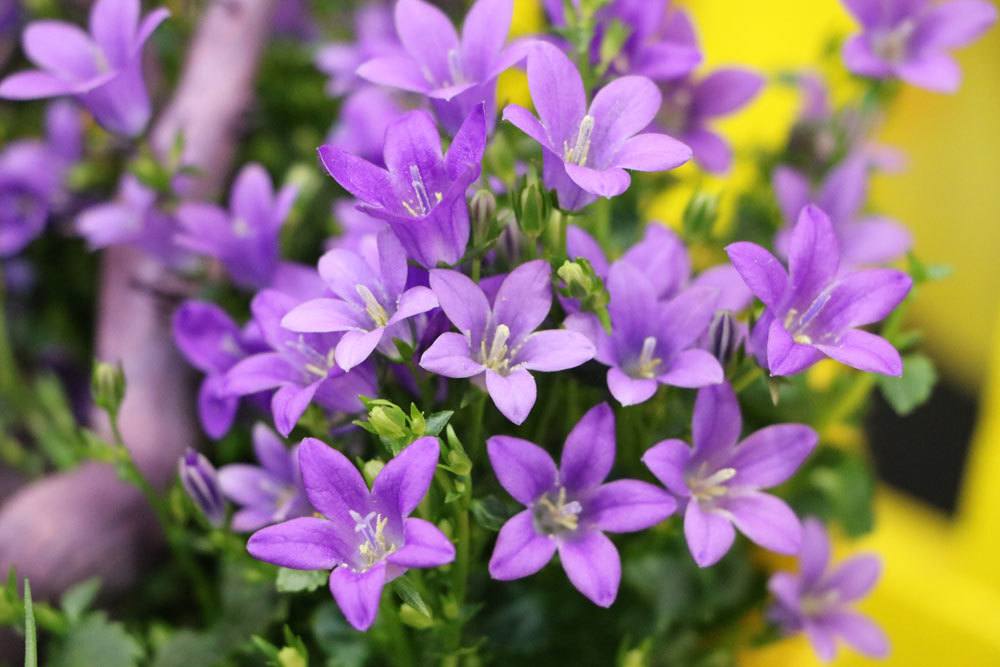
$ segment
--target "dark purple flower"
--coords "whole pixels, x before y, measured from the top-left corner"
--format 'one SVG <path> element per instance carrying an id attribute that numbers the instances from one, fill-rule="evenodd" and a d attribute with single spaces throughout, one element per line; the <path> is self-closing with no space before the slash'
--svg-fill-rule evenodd
<path id="1" fill-rule="evenodd" d="M 711 172 L 720 173 L 728 170 L 732 162 L 732 150 L 723 138 L 711 129 L 709 124 L 714 119 L 732 114 L 750 103 L 764 85 L 764 79 L 757 73 L 742 68 L 717 69 L 699 80 L 689 78 L 662 86 L 663 103 L 656 120 L 658 127 L 691 147 L 695 159 L 702 168 Z"/>
<path id="2" fill-rule="evenodd" d="M 516 424 L 522 423 L 531 411 L 536 399 L 536 385 L 530 371 L 554 372 L 576 367 L 594 357 L 594 346 L 583 334 L 561 329 L 536 331 L 548 314 L 552 303 L 551 268 L 544 260 L 534 260 L 521 265 L 504 278 L 491 302 L 481 287 L 461 273 L 448 270 L 430 271 L 430 284 L 444 312 L 460 333 L 450 332 L 442 334 L 421 357 L 419 365 L 426 370 L 450 378 L 483 378 L 488 392 L 499 411 Z"/>
<path id="3" fill-rule="evenodd" d="M 316 439 L 306 438 L 298 449 L 299 466 L 309 501 L 326 518 L 304 517 L 261 529 L 249 538 L 247 549 L 254 558 L 289 568 L 307 570 L 332 570 L 329 581 L 331 593 L 350 624 L 363 632 L 374 623 L 384 585 L 411 568 L 434 568 L 453 562 L 455 547 L 435 525 L 422 519 L 410 517 L 429 489 L 439 457 L 437 438 L 425 437 L 415 441 L 385 465 L 369 490 L 357 468 L 342 454 Z"/>
<path id="4" fill-rule="evenodd" d="M 201 202 L 184 202 L 177 208 L 176 217 L 182 228 L 176 240 L 179 246 L 220 260 L 235 283 L 246 288 L 259 289 L 273 286 L 280 259 L 279 234 L 297 195 L 297 189 L 289 184 L 276 193 L 265 169 L 259 164 L 251 163 L 241 169 L 232 187 L 228 212 L 217 205 Z"/>
<path id="5" fill-rule="evenodd" d="M 794 554 L 800 549 L 801 525 L 793 511 L 781 499 L 761 491 L 782 483 L 793 475 L 816 446 L 818 437 L 813 429 L 801 424 L 778 424 L 758 430 L 741 441 L 742 420 L 736 395 L 727 383 L 699 390 L 692 420 L 693 449 L 681 440 L 671 439 L 656 444 L 643 455 L 642 460 L 657 478 L 685 505 L 684 531 L 690 552 L 699 567 L 708 567 L 719 561 L 729 550 L 735 537 L 734 526 L 759 546 L 781 553 Z"/>
<path id="6" fill-rule="evenodd" d="M 419 285 L 407 288 L 408 268 L 404 249 L 390 230 L 378 234 L 375 252 L 364 255 L 346 250 L 330 250 L 319 260 L 319 273 L 334 296 L 306 301 L 285 315 L 281 323 L 284 328 L 301 333 L 343 332 L 342 336 L 336 347 L 335 358 L 339 367 L 349 371 L 369 358 L 376 348 L 391 358 L 398 360 L 399 354 L 394 342 L 397 338 L 412 346 L 417 342 L 409 319 L 438 307 L 437 298 L 428 287 Z"/>
<path id="7" fill-rule="evenodd" d="M 850 558 L 835 568 L 830 568 L 830 545 L 828 536 L 822 522 L 808 517 L 803 522 L 799 573 L 779 572 L 771 577 L 768 586 L 775 600 L 768 616 L 788 634 L 805 633 L 819 657 L 825 661 L 832 661 L 836 654 L 836 639 L 840 638 L 861 653 L 872 658 L 886 658 L 889 653 L 889 642 L 880 628 L 867 618 L 851 609 L 851 605 L 868 594 L 880 576 L 882 562 L 874 555 L 861 555 Z"/>
<path id="8" fill-rule="evenodd" d="M 0 68 L 4 65 L 13 47 L 15 34 L 21 17 L 20 4 L 19 0 L 0 0 Z"/>
<path id="9" fill-rule="evenodd" d="M 347 96 L 342 105 L 337 121 L 327 138 L 326 143 L 343 151 L 360 157 L 374 163 L 381 162 L 386 132 L 391 123 L 404 114 L 404 108 L 392 94 L 379 87 L 367 86 Z"/>
<path id="10" fill-rule="evenodd" d="M 90 34 L 71 24 L 52 20 L 36 21 L 27 26 L 23 36 L 24 50 L 29 59 L 39 68 L 10 75 L 0 83 L 0 97 L 8 99 L 34 99 L 68 95 L 74 96 L 93 113 L 97 120 L 109 131 L 131 137 L 142 133 L 151 115 L 150 101 L 142 75 L 142 50 L 145 43 L 158 26 L 170 15 L 165 8 L 156 9 L 140 21 L 140 0 L 96 0 L 90 12 Z"/>
<path id="11" fill-rule="evenodd" d="M 489 565 L 490 576 L 499 580 L 519 579 L 535 573 L 545 566 L 558 550 L 561 563 L 572 584 L 585 596 L 599 606 L 609 607 L 616 599 L 621 575 L 619 552 L 604 532 L 618 533 L 641 531 L 663 521 L 676 510 L 676 502 L 668 493 L 651 484 L 627 479 L 603 483 L 613 467 L 615 456 L 615 415 L 605 402 L 587 412 L 567 436 L 558 470 L 549 453 L 533 443 L 509 436 L 493 436 L 487 442 L 489 458 L 498 480 L 507 492 L 527 508 L 506 522 L 500 531 Z"/>
<path id="12" fill-rule="evenodd" d="M 216 470 L 204 455 L 192 449 L 188 448 L 178 461 L 178 475 L 184 489 L 195 505 L 202 513 L 211 525 L 217 528 L 222 526 L 225 520 L 226 507 Z"/>
<path id="13" fill-rule="evenodd" d="M 386 220 L 411 258 L 427 268 L 434 268 L 440 263 L 454 266 L 464 255 L 471 230 L 465 192 L 480 173 L 486 138 L 484 109 L 480 105 L 469 115 L 456 135 L 446 155 L 442 157 L 440 136 L 430 115 L 424 111 L 410 111 L 391 124 L 386 133 L 384 151 L 385 169 L 333 146 L 319 148 L 320 158 L 330 175 L 344 188 L 363 202 L 360 208 L 371 215 Z"/>
<path id="14" fill-rule="evenodd" d="M 341 96 L 355 89 L 364 82 L 356 74 L 358 67 L 373 57 L 404 56 L 405 52 L 396 35 L 392 13 L 387 3 L 376 1 L 359 6 L 354 17 L 354 33 L 357 41 L 350 43 L 346 42 L 332 43 L 325 46 L 317 53 L 316 64 L 321 71 L 331 77 L 326 90 L 333 96 Z"/>
<path id="15" fill-rule="evenodd" d="M 757 347 L 772 375 L 790 375 L 798 373 L 827 356 L 860 370 L 897 376 L 902 374 L 902 362 L 899 353 L 887 340 L 858 328 L 882 320 L 908 295 L 912 280 L 900 270 L 874 269 L 841 274 L 839 245 L 830 220 L 823 211 L 810 204 L 803 209 L 788 245 L 789 271 L 768 251 L 753 243 L 741 242 L 728 245 L 727 250 L 731 261 L 748 286 L 768 309 L 755 327 L 754 337 L 762 341 Z"/>
<path id="16" fill-rule="evenodd" d="M 998 11 L 992 3 L 981 0 L 954 0 L 934 4 L 926 0 L 842 0 L 845 6 L 861 24 L 862 31 L 844 43 L 843 56 L 848 69 L 859 75 L 881 79 L 898 78 L 912 85 L 939 92 L 954 92 L 959 87 L 961 72 L 948 51 L 970 44 L 995 23 Z"/>
<path id="17" fill-rule="evenodd" d="M 256 424 L 253 431 L 254 450 L 259 466 L 239 463 L 224 466 L 219 470 L 218 477 L 223 494 L 242 508 L 233 515 L 231 528 L 240 532 L 254 531 L 268 525 L 311 514 L 313 510 L 306 493 L 298 467 L 297 447 L 290 450 L 266 425 Z"/>
<path id="18" fill-rule="evenodd" d="M 491 122 L 495 115 L 495 95 L 496 81 L 500 74 L 524 58 L 525 50 L 523 43 L 505 45 L 513 13 L 513 0 L 476 0 L 467 14 L 460 37 L 444 12 L 423 0 L 398 0 L 395 9 L 395 28 L 404 49 L 405 54 L 377 57 L 358 67 L 358 76 L 375 83 L 425 95 L 430 98 L 439 120 L 449 133 L 454 133 L 466 118 L 481 105 L 485 106 L 485 115 Z"/>

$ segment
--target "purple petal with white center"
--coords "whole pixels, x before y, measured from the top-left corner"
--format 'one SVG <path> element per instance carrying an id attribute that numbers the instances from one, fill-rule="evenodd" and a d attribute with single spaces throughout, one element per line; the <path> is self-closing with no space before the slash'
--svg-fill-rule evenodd
<path id="1" fill-rule="evenodd" d="M 641 531 L 661 522 L 673 513 L 677 507 L 676 500 L 663 489 L 645 482 L 634 480 L 617 480 L 600 486 L 587 496 L 581 518 L 603 531 L 617 533 Z"/>
<path id="2" fill-rule="evenodd" d="M 633 170 L 650 172 L 671 170 L 689 161 L 692 156 L 692 149 L 685 144 L 664 134 L 652 133 L 642 133 L 631 137 L 625 141 L 621 148 L 615 155 L 613 159 L 613 166 Z"/>
<path id="3" fill-rule="evenodd" d="M 532 332 L 544 321 L 551 307 L 552 299 L 551 276 L 551 267 L 547 261 L 535 260 L 524 263 L 509 273 L 502 283 L 494 300 L 493 311 L 496 323 L 508 325 L 510 332 L 510 341 L 515 345 Z"/>
<path id="4" fill-rule="evenodd" d="M 345 617 L 352 627 L 363 632 L 368 630 L 373 624 L 377 614 L 383 588 L 386 582 L 386 574 L 387 566 L 385 562 L 381 562 L 360 573 L 346 566 L 339 567 L 330 574 L 329 587 L 333 596 Z"/>
<path id="5" fill-rule="evenodd" d="M 765 548 L 782 554 L 794 554 L 799 551 L 801 543 L 801 524 L 792 510 L 785 502 L 774 496 L 763 493 L 751 492 L 737 495 L 727 495 L 722 504 L 731 516 L 732 521 L 738 529 L 752 541 Z"/>
<path id="6" fill-rule="evenodd" d="M 767 363 L 772 376 L 784 376 L 797 374 L 821 360 L 824 354 L 818 350 L 819 346 L 811 346 L 795 342 L 779 320 L 775 319 L 771 322 L 767 338 Z"/>
<path id="7" fill-rule="evenodd" d="M 343 535 L 332 522 L 312 517 L 302 517 L 261 529 L 250 537 L 247 543 L 247 551 L 256 559 L 277 565 L 294 569 L 311 570 L 329 569 L 344 561 L 353 550 L 353 546 L 342 539 Z"/>
<path id="8" fill-rule="evenodd" d="M 873 622 L 867 618 L 857 613 L 844 611 L 825 614 L 822 619 L 822 623 L 832 632 L 840 637 L 857 651 L 871 658 L 882 659 L 888 657 L 890 650 L 889 642 L 884 632 Z"/>
<path id="9" fill-rule="evenodd" d="M 877 335 L 859 329 L 844 332 L 834 344 L 815 344 L 816 349 L 839 362 L 859 370 L 897 377 L 903 374 L 903 363 L 898 351 L 889 341 Z"/>
<path id="10" fill-rule="evenodd" d="M 430 347 L 421 355 L 420 366 L 424 369 L 436 374 L 452 378 L 467 378 L 481 374 L 486 368 L 472 357 L 468 339 L 460 333 L 447 332 L 440 335 Z"/>
<path id="11" fill-rule="evenodd" d="M 339 525 L 352 528 L 355 524 L 350 515 L 350 511 L 358 511 L 368 506 L 369 496 L 368 489 L 359 471 L 343 454 L 315 438 L 305 438 L 298 449 L 299 465 L 306 493 L 312 505 L 320 512 Z"/>
<path id="12" fill-rule="evenodd" d="M 704 350 L 696 349 L 689 349 L 681 352 L 672 358 L 662 373 L 657 376 L 657 380 L 662 383 L 674 386 L 689 388 L 698 388 L 721 383 L 724 379 L 724 372 L 718 360 L 710 353 Z"/>
<path id="13" fill-rule="evenodd" d="M 522 578 L 534 574 L 543 568 L 552 558 L 556 551 L 556 541 L 550 537 L 536 533 L 531 509 L 526 509 L 508 520 L 500 530 L 489 564 L 490 577 L 497 580 L 506 581 Z"/>
<path id="14" fill-rule="evenodd" d="M 783 266 L 772 254 L 759 245 L 748 242 L 737 242 L 727 246 L 726 251 L 732 264 L 750 290 L 769 308 L 777 309 L 780 305 L 789 283 L 789 278 Z"/>
<path id="15" fill-rule="evenodd" d="M 697 565 L 702 568 L 711 566 L 718 562 L 730 549 L 735 538 L 735 530 L 729 520 L 717 512 L 705 512 L 697 501 L 690 501 L 685 512 L 684 527 L 685 537 L 691 554 Z"/>
<path id="16" fill-rule="evenodd" d="M 554 487 L 557 477 L 556 466 L 550 455 L 540 447 L 526 440 L 509 436 L 493 436 L 487 440 L 487 452 L 495 475 L 501 486 L 514 498 L 523 505 L 529 506 Z"/>
<path id="17" fill-rule="evenodd" d="M 497 409 L 514 424 L 521 424 L 526 419 L 535 403 L 537 392 L 537 387 L 532 375 L 525 369 L 513 369 L 506 375 L 487 369 L 485 375 L 487 390 Z"/>
<path id="18" fill-rule="evenodd" d="M 633 378 L 617 367 L 611 367 L 607 373 L 607 380 L 608 388 L 613 397 L 623 406 L 637 405 L 649 400 L 657 392 L 658 384 L 655 379 L 647 378 Z"/>
<path id="19" fill-rule="evenodd" d="M 553 372 L 574 368 L 592 359 L 596 350 L 591 340 L 579 332 L 567 330 L 545 330 L 529 334 L 517 351 L 514 360 L 514 364 L 522 364 L 526 369 L 534 371 Z"/>
<path id="20" fill-rule="evenodd" d="M 402 548 L 388 557 L 388 562 L 393 565 L 409 568 L 431 568 L 441 566 L 452 562 L 455 557 L 455 547 L 441 531 L 433 524 L 420 518 L 406 518 L 403 524 L 404 536 Z"/>
<path id="21" fill-rule="evenodd" d="M 621 564 L 618 552 L 611 540 L 599 531 L 581 531 L 568 537 L 559 543 L 558 550 L 563 568 L 574 587 L 595 604 L 602 607 L 610 607 L 617 595 L 621 577 Z"/>
<path id="22" fill-rule="evenodd" d="M 730 482 L 730 486 L 744 486 L 756 488 L 769 488 L 782 483 L 792 476 L 814 449 L 818 441 L 818 435 L 812 428 L 801 424 L 777 424 L 760 429 L 749 436 L 738 445 L 725 466 L 736 470 L 736 474 Z"/>
<path id="23" fill-rule="evenodd" d="M 588 410 L 572 429 L 566 439 L 562 453 L 559 469 L 560 482 L 570 491 L 582 492 L 597 486 L 608 476 L 614 463 L 615 455 L 615 419 L 613 411 L 607 403 L 601 403 Z"/>
<path id="24" fill-rule="evenodd" d="M 691 495 L 685 479 L 685 473 L 693 451 L 683 440 L 672 439 L 659 442 L 645 452 L 642 457 L 642 461 L 657 479 L 672 493 L 680 498 L 685 498 Z"/>
<path id="25" fill-rule="evenodd" d="M 372 495 L 378 504 L 388 512 L 390 517 L 398 516 L 407 517 L 421 502 L 429 489 L 438 461 L 440 449 L 437 437 L 425 436 L 414 441 L 388 462 L 373 482 Z"/>

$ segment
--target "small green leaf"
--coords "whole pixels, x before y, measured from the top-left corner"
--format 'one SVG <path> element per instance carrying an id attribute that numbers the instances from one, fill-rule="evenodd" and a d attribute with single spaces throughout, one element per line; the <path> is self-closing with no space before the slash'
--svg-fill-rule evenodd
<path id="1" fill-rule="evenodd" d="M 447 410 L 431 414 L 426 419 L 426 424 L 423 432 L 427 435 L 437 436 L 444 430 L 455 411 Z"/>
<path id="2" fill-rule="evenodd" d="M 278 591 L 283 593 L 312 592 L 325 585 L 329 577 L 329 572 L 324 570 L 306 571 L 281 567 L 278 572 L 276 580 L 276 587 Z"/>
<path id="3" fill-rule="evenodd" d="M 96 597 L 101 585 L 100 579 L 95 577 L 88 579 L 73 586 L 63 594 L 60 600 L 60 605 L 68 620 L 71 624 L 76 622 L 82 618 L 84 613 L 91 605 Z"/>
<path id="4" fill-rule="evenodd" d="M 29 580 L 25 578 L 24 587 L 24 605 L 25 627 L 25 667 L 37 667 L 37 634 L 33 609 L 33 604 Z"/>
<path id="5" fill-rule="evenodd" d="M 395 591 L 404 602 L 422 615 L 428 619 L 432 619 L 433 615 L 431 610 L 425 602 L 411 581 L 405 576 L 396 579 L 393 583 Z"/>
<path id="6" fill-rule="evenodd" d="M 506 510 L 502 502 L 494 496 L 488 496 L 481 499 L 477 499 L 473 501 L 470 508 L 474 519 L 482 528 L 494 532 L 498 532 L 510 515 Z"/>
<path id="7" fill-rule="evenodd" d="M 878 381 L 883 396 L 899 415 L 906 415 L 912 412 L 929 399 L 937 379 L 937 373 L 932 361 L 924 355 L 914 354 L 903 357 L 904 374 L 900 377 L 881 376 Z"/>

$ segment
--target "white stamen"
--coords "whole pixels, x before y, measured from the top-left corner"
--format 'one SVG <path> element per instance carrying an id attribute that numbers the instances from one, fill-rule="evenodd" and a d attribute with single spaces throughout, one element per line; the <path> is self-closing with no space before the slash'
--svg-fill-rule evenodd
<path id="1" fill-rule="evenodd" d="M 488 352 L 486 346 L 486 340 L 481 341 L 480 354 L 482 364 L 488 368 L 501 373 L 505 373 L 508 369 L 509 361 L 509 350 L 507 344 L 511 333 L 509 327 L 503 324 L 499 324 L 495 329 L 491 343 Z"/>
<path id="2" fill-rule="evenodd" d="M 584 508 L 577 500 L 567 502 L 567 493 L 565 488 L 560 486 L 555 496 L 550 492 L 542 496 L 536 503 L 533 509 L 533 516 L 536 529 L 540 532 L 551 535 L 576 530 L 579 524 L 579 516 Z"/>
<path id="3" fill-rule="evenodd" d="M 662 362 L 662 360 L 654 356 L 656 349 L 657 341 L 655 337 L 650 336 L 644 339 L 639 358 L 634 367 L 633 375 L 643 378 L 651 378 L 655 377 L 657 368 Z"/>
<path id="4" fill-rule="evenodd" d="M 571 148 L 566 141 L 564 144 L 564 157 L 565 161 L 581 166 L 585 166 L 588 158 L 591 145 L 591 139 L 595 123 L 594 117 L 589 115 L 585 115 L 580 124 L 575 143 Z"/>
<path id="5" fill-rule="evenodd" d="M 706 477 L 701 477 L 704 471 L 689 477 L 687 481 L 693 497 L 702 502 L 712 501 L 726 495 L 728 490 L 725 484 L 738 474 L 735 469 L 726 467 L 720 469 Z"/>
<path id="6" fill-rule="evenodd" d="M 432 207 L 421 173 L 417 165 L 410 165 L 409 172 L 411 179 L 411 183 L 416 199 L 415 204 L 411 207 L 409 203 L 404 202 L 404 206 L 413 217 L 422 217 L 427 215 Z"/>
<path id="7" fill-rule="evenodd" d="M 464 75 L 461 64 L 461 58 L 458 49 L 450 49 L 447 55 L 448 67 L 452 85 L 456 85 L 464 83 Z"/>
<path id="8" fill-rule="evenodd" d="M 385 327 L 388 323 L 389 317 L 384 307 L 378 301 L 374 295 L 368 287 L 360 284 L 356 286 L 356 291 L 365 303 L 366 311 L 373 323 L 375 327 Z"/>

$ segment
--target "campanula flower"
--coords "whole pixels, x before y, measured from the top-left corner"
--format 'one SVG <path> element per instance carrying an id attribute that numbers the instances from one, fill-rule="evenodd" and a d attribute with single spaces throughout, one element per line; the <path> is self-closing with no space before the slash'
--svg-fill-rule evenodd
<path id="1" fill-rule="evenodd" d="M 24 100 L 69 95 L 77 99 L 93 113 L 98 122 L 111 132 L 130 137 L 141 135 L 151 116 L 151 105 L 142 74 L 142 48 L 156 28 L 170 15 L 164 7 L 153 11 L 140 21 L 140 0 L 97 0 L 90 11 L 89 34 L 72 24 L 51 20 L 36 21 L 28 25 L 23 34 L 24 52 L 38 69 L 12 74 L 0 82 L 0 98 Z"/>
<path id="2" fill-rule="evenodd" d="M 368 60 L 379 57 L 404 56 L 405 52 L 396 35 L 392 12 L 388 4 L 379 0 L 361 5 L 354 15 L 354 28 L 355 42 L 338 42 L 328 44 L 319 50 L 316 57 L 316 64 L 319 69 L 330 77 L 326 91 L 331 95 L 337 97 L 355 90 L 364 84 L 364 80 L 357 76 L 357 69 Z"/>
<path id="3" fill-rule="evenodd" d="M 794 375 L 827 356 L 859 370 L 897 376 L 902 374 L 902 362 L 899 353 L 887 340 L 858 328 L 884 319 L 907 295 L 912 285 L 911 278 L 901 271 L 889 269 L 873 269 L 841 274 L 839 244 L 828 216 L 816 206 L 808 205 L 802 211 L 788 243 L 789 271 L 768 251 L 754 243 L 740 242 L 729 245 L 727 251 L 731 261 L 748 286 L 768 309 L 755 327 L 754 337 L 761 340 L 756 349 L 772 375 Z"/>
<path id="4" fill-rule="evenodd" d="M 548 314 L 552 303 L 551 267 L 541 259 L 522 264 L 503 279 L 492 301 L 480 286 L 461 273 L 448 270 L 430 271 L 430 285 L 447 317 L 460 332 L 442 333 L 420 359 L 420 366 L 426 370 L 450 378 L 483 378 L 488 392 L 499 411 L 517 425 L 524 421 L 535 403 L 536 385 L 530 371 L 554 372 L 576 367 L 594 357 L 594 345 L 583 334 L 561 329 L 536 331 Z"/>
<path id="5" fill-rule="evenodd" d="M 538 118 L 524 108 L 513 104 L 505 108 L 502 116 L 542 146 L 545 186 L 557 190 L 560 208 L 577 211 L 600 197 L 612 197 L 624 193 L 632 181 L 626 169 L 642 171 L 661 171 L 675 168 L 688 160 L 692 153 L 687 146 L 664 134 L 643 132 L 660 110 L 661 96 L 654 83 L 646 77 L 628 76 L 616 79 L 598 91 L 588 109 L 582 78 L 576 67 L 560 49 L 548 43 L 538 42 L 531 48 L 527 61 L 528 84 Z"/>
<path id="6" fill-rule="evenodd" d="M 297 306 L 284 316 L 281 323 L 284 328 L 301 333 L 343 332 L 336 346 L 335 358 L 339 367 L 348 371 L 367 360 L 376 349 L 394 359 L 400 357 L 393 341 L 399 339 L 413 346 L 416 341 L 409 319 L 438 307 L 438 301 L 429 287 L 418 285 L 407 288 L 408 270 L 405 251 L 391 231 L 385 230 L 379 234 L 374 252 L 362 254 L 346 250 L 331 249 L 319 260 L 319 272 L 334 297 L 311 300 Z"/>
<path id="7" fill-rule="evenodd" d="M 264 528 L 253 534 L 247 544 L 248 551 L 254 558 L 285 567 L 306 570 L 331 570 L 329 585 L 331 593 L 350 624 L 361 632 L 369 629 L 375 620 L 383 587 L 410 568 L 434 568 L 453 562 L 455 547 L 433 523 L 410 516 L 429 490 L 439 456 L 439 444 L 435 437 L 423 437 L 412 443 L 386 464 L 374 481 L 370 492 L 358 469 L 342 454 L 316 439 L 306 438 L 298 448 L 299 466 L 309 501 L 326 518 L 302 517 Z"/>
<path id="8" fill-rule="evenodd" d="M 619 552 L 604 532 L 619 533 L 640 531 L 661 522 L 676 510 L 676 503 L 669 493 L 649 483 L 625 479 L 604 483 L 614 464 L 616 446 L 614 413 L 605 402 L 588 411 L 567 436 L 558 469 L 548 452 L 535 444 L 519 438 L 504 436 L 492 436 L 487 443 L 489 459 L 498 480 L 507 492 L 526 508 L 506 522 L 500 531 L 489 564 L 490 575 L 497 580 L 518 579 L 536 573 L 558 552 L 562 566 L 571 582 L 582 594 L 599 606 L 609 607 L 617 596 L 621 575 Z"/>
<path id="9" fill-rule="evenodd" d="M 348 96 L 342 103 L 337 122 L 331 129 L 325 143 L 374 163 L 381 163 L 386 131 L 391 123 L 404 113 L 404 108 L 393 94 L 375 86 L 366 86 Z"/>
<path id="10" fill-rule="evenodd" d="M 799 573 L 779 572 L 771 577 L 768 587 L 775 600 L 768 616 L 787 634 L 805 633 L 817 654 L 824 661 L 832 661 L 836 654 L 836 638 L 841 639 L 861 653 L 872 658 L 886 658 L 889 652 L 889 643 L 881 629 L 866 617 L 852 610 L 851 605 L 867 595 L 875 585 L 881 573 L 881 562 L 875 555 L 857 555 L 831 568 L 829 538 L 823 524 L 816 519 L 808 518 L 803 521 Z"/>
<path id="11" fill-rule="evenodd" d="M 602 38 L 605 26 L 612 20 L 619 19 L 631 32 L 617 57 L 612 61 L 611 66 L 615 73 L 640 75 L 659 81 L 673 80 L 689 75 L 703 60 L 693 25 L 687 12 L 674 6 L 669 2 L 651 2 L 647 0 L 613 0 L 600 12 L 601 18 L 595 41 Z"/>
<path id="12" fill-rule="evenodd" d="M 699 567 L 708 567 L 719 561 L 729 550 L 735 537 L 734 527 L 760 546 L 780 553 L 795 554 L 800 547 L 801 525 L 793 511 L 779 498 L 761 491 L 782 483 L 793 475 L 816 446 L 819 437 L 810 427 L 799 424 L 779 424 L 763 428 L 740 441 L 742 420 L 736 395 L 727 383 L 698 390 L 692 422 L 693 449 L 681 440 L 671 439 L 656 444 L 643 455 L 642 460 L 655 476 L 685 505 L 684 530 L 690 552 Z"/>
<path id="13" fill-rule="evenodd" d="M 339 234 L 327 240 L 326 245 L 326 250 L 343 249 L 359 252 L 362 247 L 384 230 L 389 229 L 389 225 L 385 221 L 370 215 L 358 209 L 358 201 L 347 199 L 335 201 L 332 208 L 333 216 L 339 228 Z"/>
<path id="14" fill-rule="evenodd" d="M 187 494 L 211 525 L 218 528 L 225 522 L 226 506 L 216 470 L 204 455 L 192 449 L 188 448 L 178 461 L 178 475 L 183 487 Z"/>
<path id="15" fill-rule="evenodd" d="M 256 424 L 253 430 L 253 440 L 255 455 L 259 465 L 236 463 L 224 466 L 218 472 L 220 487 L 225 496 L 241 507 L 233 516 L 231 526 L 233 530 L 241 532 L 253 531 L 268 525 L 311 514 L 313 510 L 308 500 L 298 467 L 297 447 L 290 449 L 264 424 Z"/>
<path id="16" fill-rule="evenodd" d="M 856 74 L 879 79 L 898 78 L 912 85 L 938 92 L 955 92 L 961 81 L 960 69 L 948 51 L 970 44 L 996 22 L 997 10 L 993 4 L 984 0 L 958 0 L 936 3 L 925 0 L 843 0 L 844 5 L 861 25 L 862 32 L 850 38 L 843 46 L 843 57 L 847 68 Z"/>

